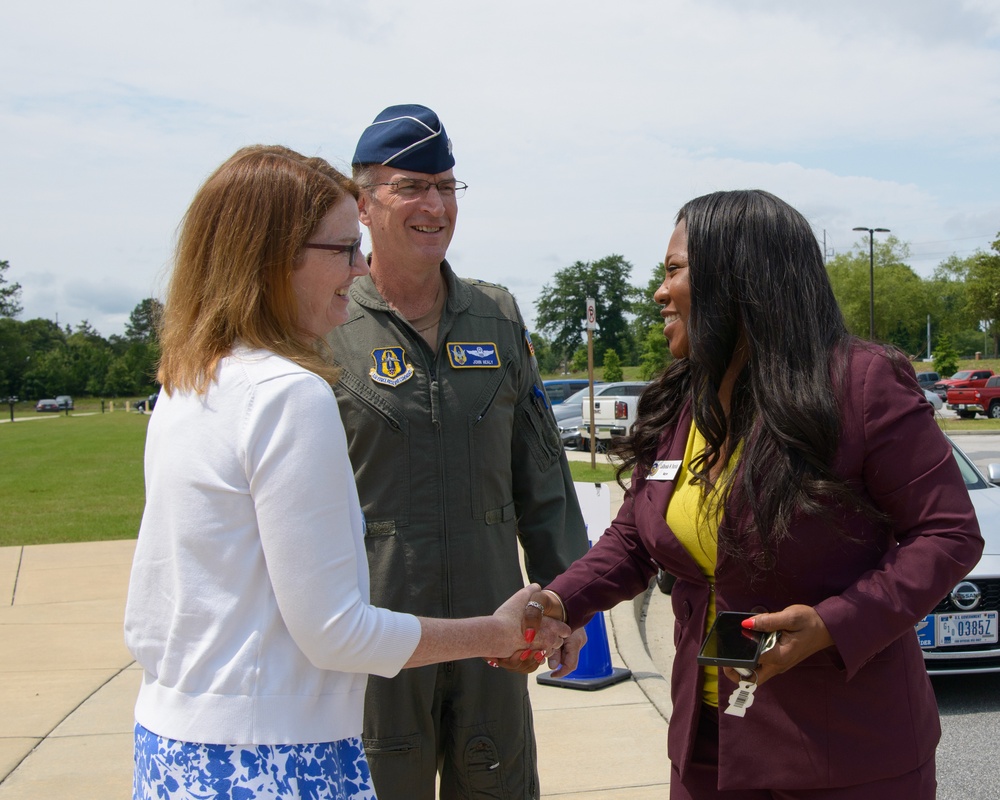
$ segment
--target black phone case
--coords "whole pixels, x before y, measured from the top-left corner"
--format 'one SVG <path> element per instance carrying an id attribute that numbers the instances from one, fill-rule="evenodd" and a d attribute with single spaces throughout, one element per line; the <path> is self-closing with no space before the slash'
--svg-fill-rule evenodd
<path id="1" fill-rule="evenodd" d="M 720 612 L 713 623 L 697 657 L 697 663 L 703 666 L 710 666 L 754 669 L 758 664 L 760 656 L 765 644 L 764 634 L 743 629 L 739 624 L 743 619 L 754 617 L 754 613 L 730 612 Z"/>

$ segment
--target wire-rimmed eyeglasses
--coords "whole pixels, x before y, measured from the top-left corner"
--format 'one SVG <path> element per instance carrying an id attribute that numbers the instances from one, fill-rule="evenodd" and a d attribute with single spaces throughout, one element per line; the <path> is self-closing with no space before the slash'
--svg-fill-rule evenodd
<path id="1" fill-rule="evenodd" d="M 349 244 L 331 244 L 308 242 L 302 246 L 306 248 L 326 250 L 336 252 L 349 254 L 348 264 L 352 266 L 355 264 L 355 260 L 360 251 L 362 240 L 360 235 L 357 240 Z"/>
<path id="2" fill-rule="evenodd" d="M 405 198 L 412 198 L 422 196 L 433 186 L 443 198 L 461 198 L 469 186 L 463 182 L 450 179 L 434 182 L 421 179 L 413 179 L 407 178 L 391 182 L 369 184 L 364 188 L 371 188 L 375 186 L 387 186 L 394 187 L 394 192 Z"/>

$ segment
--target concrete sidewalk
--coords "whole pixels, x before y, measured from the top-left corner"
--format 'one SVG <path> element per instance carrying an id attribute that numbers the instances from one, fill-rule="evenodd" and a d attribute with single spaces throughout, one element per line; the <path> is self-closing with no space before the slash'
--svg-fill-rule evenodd
<path id="1" fill-rule="evenodd" d="M 131 795 L 133 705 L 141 674 L 123 644 L 122 625 L 127 584 L 135 541 L 124 541 L 0 548 L 0 800 L 128 800 Z M 568 800 L 652 800 L 668 794 L 669 767 L 666 755 L 666 721 L 670 713 L 667 682 L 652 663 L 641 632 L 645 597 L 618 606 L 607 615 L 612 663 L 632 669 L 634 679 L 596 692 L 541 686 L 530 678 L 544 798 Z"/>
<path id="2" fill-rule="evenodd" d="M 132 736 L 131 710 L 140 675 L 123 643 L 122 624 L 127 583 L 135 541 L 0 548 L 0 798 L 6 800 L 128 798 L 131 792 L 130 775 Z"/>

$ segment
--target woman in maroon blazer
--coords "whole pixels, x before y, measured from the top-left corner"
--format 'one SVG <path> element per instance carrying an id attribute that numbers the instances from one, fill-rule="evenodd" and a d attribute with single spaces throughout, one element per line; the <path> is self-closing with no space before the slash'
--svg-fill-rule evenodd
<path id="1" fill-rule="evenodd" d="M 935 700 L 913 627 L 977 563 L 983 543 L 960 472 L 906 361 L 895 351 L 850 336 L 832 291 L 815 237 L 803 216 L 775 196 L 759 191 L 734 191 L 698 197 L 681 208 L 665 260 L 665 281 L 656 292 L 674 362 L 644 393 L 634 433 L 616 449 L 633 475 L 620 514 L 591 551 L 545 589 L 524 612 L 527 627 L 536 625 L 540 607 L 578 629 L 596 613 L 644 591 L 658 566 L 677 577 L 671 594 L 676 623 L 668 752 L 672 765 L 671 798 L 929 799 L 935 796 L 934 754 L 940 731 Z M 740 676 L 730 669 L 708 672 L 695 661 L 712 616 L 725 610 L 755 613 L 751 625 L 759 631 L 781 631 L 779 640 L 747 682 L 755 687 L 742 716 L 726 712 Z"/>

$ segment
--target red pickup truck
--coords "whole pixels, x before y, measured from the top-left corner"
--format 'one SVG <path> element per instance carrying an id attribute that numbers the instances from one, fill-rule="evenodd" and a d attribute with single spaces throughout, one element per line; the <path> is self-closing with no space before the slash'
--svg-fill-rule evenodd
<path id="1" fill-rule="evenodd" d="M 973 418 L 978 412 L 994 419 L 1000 419 L 1000 376 L 991 376 L 980 386 L 970 386 L 952 387 L 947 390 L 947 399 L 949 408 L 956 411 L 960 418 Z"/>
<path id="2" fill-rule="evenodd" d="M 978 388 L 983 387 L 988 379 L 995 374 L 991 369 L 982 369 L 980 370 L 965 370 L 957 372 L 948 378 L 936 382 L 930 388 L 941 397 L 942 401 L 948 402 L 946 395 L 949 390 L 955 388 Z"/>

